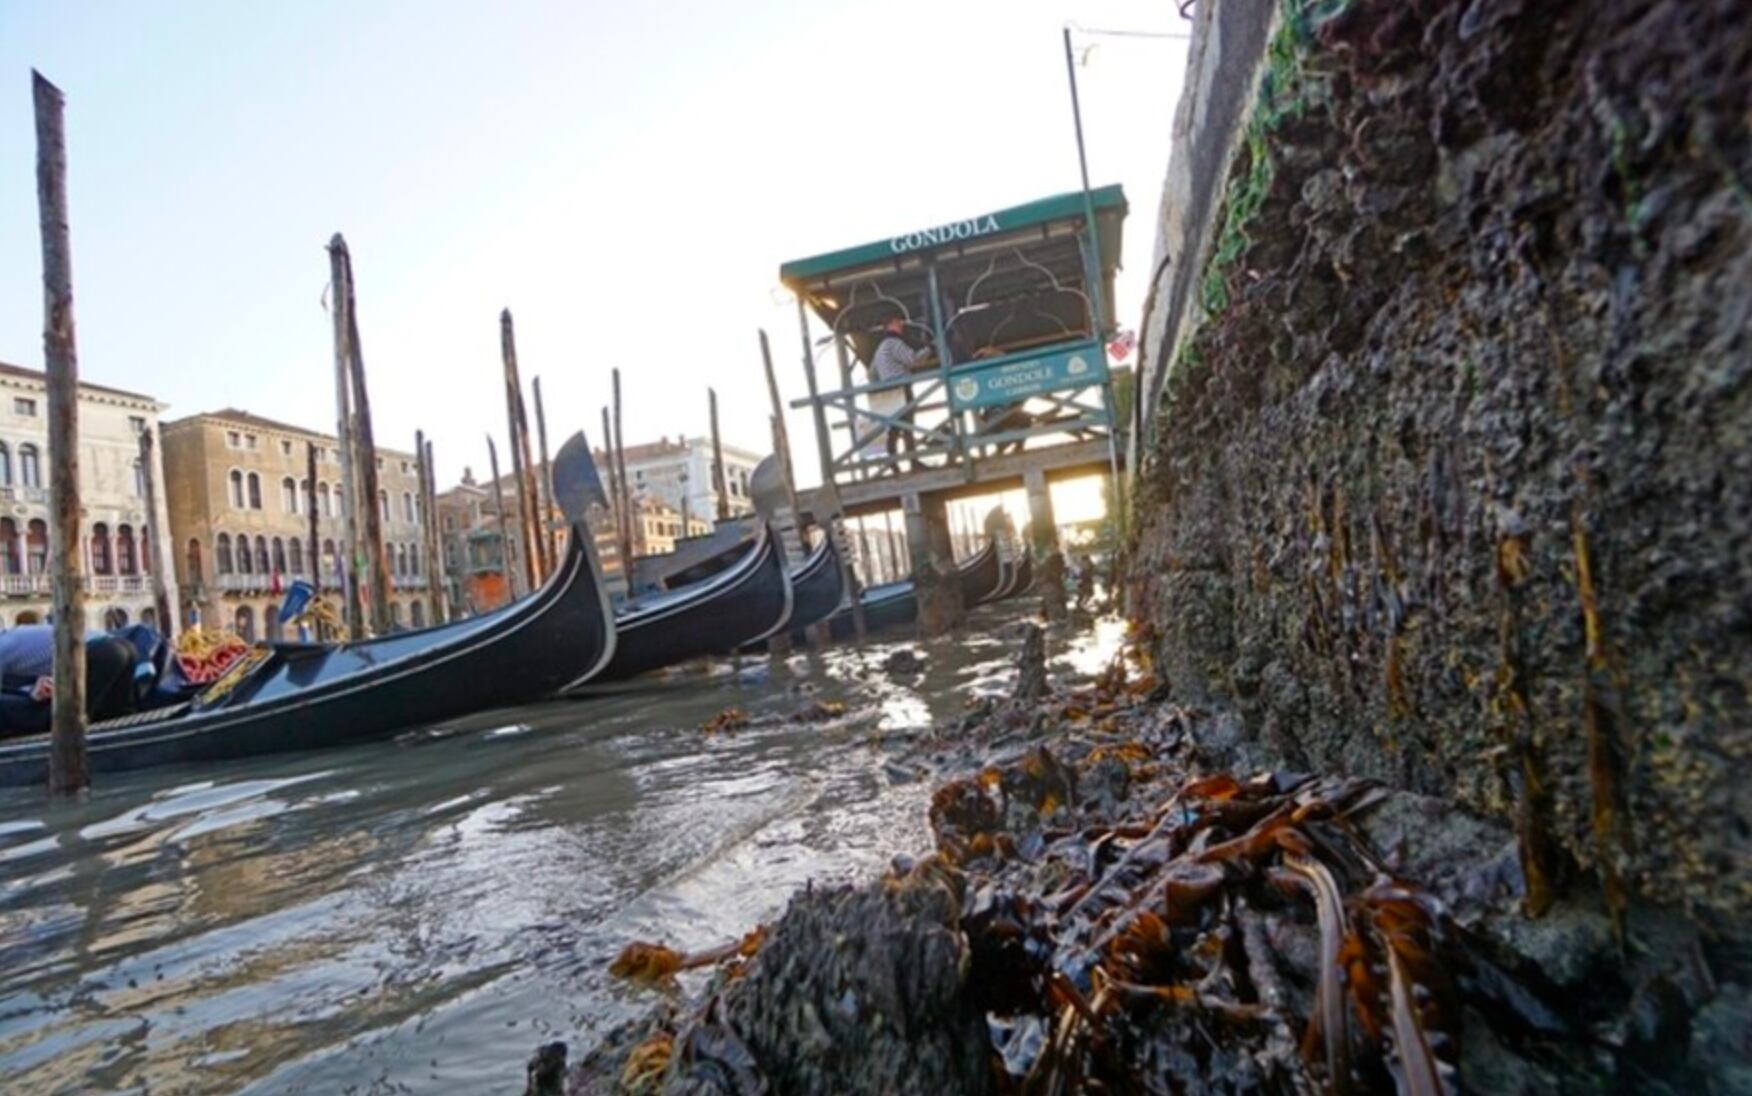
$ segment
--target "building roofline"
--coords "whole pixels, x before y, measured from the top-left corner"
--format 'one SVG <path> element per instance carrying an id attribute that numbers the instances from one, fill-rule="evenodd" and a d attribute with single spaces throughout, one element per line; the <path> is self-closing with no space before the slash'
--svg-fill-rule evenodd
<path id="1" fill-rule="evenodd" d="M 78 385 L 81 391 L 124 398 L 148 404 L 158 411 L 166 410 L 169 405 L 153 397 L 146 394 L 81 380 Z M 29 368 L 0 360 L 0 376 L 7 376 L 36 381 L 46 385 L 46 375 L 44 371 Z"/>

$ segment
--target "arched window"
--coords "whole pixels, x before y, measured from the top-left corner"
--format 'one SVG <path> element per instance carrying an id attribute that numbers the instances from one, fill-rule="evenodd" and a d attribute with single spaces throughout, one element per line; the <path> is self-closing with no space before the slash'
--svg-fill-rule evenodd
<path id="1" fill-rule="evenodd" d="M 139 574 L 134 534 L 130 525 L 123 524 L 118 526 L 116 534 L 116 561 L 117 573 L 125 576 Z"/>
<path id="2" fill-rule="evenodd" d="M 91 566 L 93 575 L 106 576 L 112 574 L 111 543 L 109 528 L 106 523 L 98 522 L 93 527 L 91 537 Z"/>
<path id="3" fill-rule="evenodd" d="M 306 479 L 301 479 L 298 484 L 299 502 L 305 513 L 321 514 L 321 510 L 317 508 L 316 499 L 312 497 L 310 480 Z"/>
<path id="4" fill-rule="evenodd" d="M 190 538 L 187 545 L 186 556 L 186 565 L 188 580 L 192 585 L 198 585 L 203 581 L 201 544 L 197 538 Z"/>
<path id="5" fill-rule="evenodd" d="M 420 574 L 420 560 L 419 547 L 416 543 L 409 546 L 409 575 L 417 578 Z"/>
<path id="6" fill-rule="evenodd" d="M 394 559 L 394 573 L 397 578 L 407 575 L 407 550 L 405 545 L 398 544 L 393 547 Z"/>
<path id="7" fill-rule="evenodd" d="M 294 538 L 288 542 L 288 556 L 290 573 L 294 575 L 304 575 L 303 543 L 302 539 Z"/>
<path id="8" fill-rule="evenodd" d="M 20 573 L 19 537 L 16 520 L 9 518 L 0 518 L 0 572 L 11 576 Z"/>
<path id="9" fill-rule="evenodd" d="M 333 501 L 333 516 L 338 518 L 343 511 L 346 504 L 343 489 L 341 484 L 334 484 L 332 497 Z"/>
<path id="10" fill-rule="evenodd" d="M 256 637 L 255 616 L 251 607 L 247 605 L 240 605 L 237 609 L 235 615 L 235 630 L 238 636 L 247 642 L 253 643 Z"/>
<path id="11" fill-rule="evenodd" d="M 152 542 L 149 525 L 142 525 L 139 532 L 138 543 L 139 569 L 141 574 L 150 574 L 152 570 L 151 546 Z"/>
<path id="12" fill-rule="evenodd" d="M 237 539 L 235 558 L 236 569 L 239 574 L 253 574 L 253 559 L 248 536 L 240 535 Z"/>
<path id="13" fill-rule="evenodd" d="M 247 477 L 248 496 L 250 509 L 259 511 L 263 508 L 260 475 L 254 472 L 250 472 Z"/>
<path id="14" fill-rule="evenodd" d="M 270 556 L 267 540 L 264 536 L 258 535 L 255 539 L 255 559 L 257 573 L 265 575 L 271 573 Z"/>
<path id="15" fill-rule="evenodd" d="M 319 514 L 326 517 L 333 517 L 334 515 L 329 485 L 325 482 L 319 482 L 317 489 L 317 496 L 319 508 Z"/>
<path id="16" fill-rule="evenodd" d="M 43 487 L 39 451 L 35 444 L 25 444 L 20 446 L 18 454 L 20 482 L 22 486 L 33 488 Z"/>
<path id="17" fill-rule="evenodd" d="M 219 533 L 216 539 L 215 552 L 215 567 L 217 575 L 227 575 L 233 573 L 232 537 L 225 533 Z"/>
<path id="18" fill-rule="evenodd" d="M 402 618 L 401 603 L 393 601 L 389 604 L 392 628 L 399 631 L 402 627 Z"/>
<path id="19" fill-rule="evenodd" d="M 285 544 L 282 538 L 276 536 L 271 543 L 273 572 L 284 576 L 288 571 Z"/>
<path id="20" fill-rule="evenodd" d="M 27 523 L 26 538 L 26 562 L 28 574 L 44 574 L 47 568 L 48 542 L 48 529 L 45 521 L 41 519 L 32 519 Z"/>
<path id="21" fill-rule="evenodd" d="M 12 486 L 14 481 L 11 451 L 4 443 L 0 443 L 0 486 Z"/>
<path id="22" fill-rule="evenodd" d="M 425 617 L 423 604 L 416 600 L 410 604 L 410 617 L 412 628 L 419 629 L 425 627 Z"/>
<path id="23" fill-rule="evenodd" d="M 413 493 L 404 491 L 401 496 L 402 503 L 403 519 L 409 523 L 415 523 L 417 519 Z"/>
<path id="24" fill-rule="evenodd" d="M 324 539 L 322 547 L 322 558 L 321 565 L 324 576 L 336 576 L 338 572 L 337 551 L 335 541 L 331 539 Z"/>
<path id="25" fill-rule="evenodd" d="M 391 520 L 388 494 L 386 490 L 380 489 L 378 498 L 381 520 L 387 522 Z"/>
<path id="26" fill-rule="evenodd" d="M 234 509 L 241 510 L 245 508 L 244 476 L 240 470 L 232 469 L 228 477 L 230 502 Z"/>
<path id="27" fill-rule="evenodd" d="M 145 468 L 139 459 L 135 459 L 132 465 L 133 475 L 133 490 L 136 497 L 144 498 L 146 494 Z"/>
<path id="28" fill-rule="evenodd" d="M 289 514 L 296 514 L 300 512 L 299 495 L 296 481 L 290 477 L 284 477 L 281 482 L 282 502 L 282 509 Z"/>

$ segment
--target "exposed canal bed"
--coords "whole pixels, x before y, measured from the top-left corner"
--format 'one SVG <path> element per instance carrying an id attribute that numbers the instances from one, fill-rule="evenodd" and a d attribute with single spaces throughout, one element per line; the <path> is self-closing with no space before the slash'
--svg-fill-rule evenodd
<path id="1" fill-rule="evenodd" d="M 1019 608 L 980 612 L 962 638 L 925 648 L 899 638 L 770 664 L 761 659 L 643 682 L 605 697 L 504 712 L 386 743 L 223 766 L 100 778 L 87 803 L 51 808 L 41 796 L 10 794 L 0 801 L 0 1090 L 39 1092 L 515 1092 L 529 1047 L 555 1037 L 583 1046 L 648 1003 L 648 993 L 610 981 L 605 967 L 628 939 L 657 937 L 686 948 L 718 943 L 773 915 L 804 883 L 867 879 L 897 854 L 929 847 L 924 813 L 932 785 L 888 764 L 897 742 L 963 710 L 969 696 L 1008 687 Z M 1096 672 L 1119 641 L 1111 620 L 1061 642 L 1065 670 Z M 746 710 L 753 725 L 730 734 L 702 735 L 701 725 L 728 705 Z M 889 676 L 881 665 L 898 647 L 924 653 L 923 674 Z M 799 720 L 816 700 L 845 704 L 841 716 Z"/>

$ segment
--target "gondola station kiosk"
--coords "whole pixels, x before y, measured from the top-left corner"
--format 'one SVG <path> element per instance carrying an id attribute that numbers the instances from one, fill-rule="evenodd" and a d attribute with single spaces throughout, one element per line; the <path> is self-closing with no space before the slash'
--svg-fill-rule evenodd
<path id="1" fill-rule="evenodd" d="M 1112 301 L 1127 202 L 1119 185 L 1067 193 L 926 227 L 917 227 L 868 243 L 782 264 L 779 279 L 796 297 L 809 396 L 791 404 L 812 409 L 822 481 L 806 505 L 815 515 L 853 515 L 903 509 L 919 593 L 921 631 L 933 635 L 960 618 L 948 526 L 946 504 L 950 499 L 1024 487 L 1030 503 L 1031 549 L 1040 565 L 1059 552 L 1048 486 L 1054 480 L 1105 472 L 1117 477 L 1124 446 L 1114 392 L 1129 389 L 1129 371 L 1110 369 L 1106 347 L 1115 330 Z M 872 366 L 881 343 L 895 333 L 905 340 L 911 371 L 884 379 Z M 823 391 L 818 374 L 818 356 L 837 366 L 837 387 Z"/>

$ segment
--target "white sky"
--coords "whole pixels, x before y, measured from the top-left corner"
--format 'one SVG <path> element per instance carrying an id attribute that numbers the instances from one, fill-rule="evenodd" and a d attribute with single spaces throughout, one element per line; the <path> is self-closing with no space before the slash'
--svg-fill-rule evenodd
<path id="1" fill-rule="evenodd" d="M 407 448 L 417 427 L 435 438 L 440 486 L 485 463 L 484 432 L 504 433 L 496 315 L 506 305 L 515 312 L 523 377 L 542 376 L 552 446 L 581 426 L 595 439 L 613 365 L 623 369 L 628 440 L 707 429 L 705 386 L 717 385 L 726 442 L 765 450 L 767 402 L 754 331 L 768 326 L 787 399 L 803 394 L 794 308 L 775 277 L 780 262 L 1076 188 L 1079 180 L 1059 31 L 1071 14 L 1082 26 L 1185 31 L 1170 3 L 1009 0 L 814 4 L 798 2 L 478 3 L 116 4 L 0 1 L 0 174 L 0 360 L 40 368 L 42 314 L 28 69 L 35 65 L 67 92 L 76 310 L 82 377 L 160 396 L 177 416 L 232 405 L 315 428 L 333 429 L 330 327 L 323 309 L 329 234 L 344 231 L 353 250 L 377 438 Z M 1118 305 L 1121 325 L 1137 325 L 1186 42 L 1098 37 L 1080 72 L 1093 183 L 1123 182 L 1131 202 Z M 790 418 L 797 467 L 806 483 L 817 479 L 807 416 Z"/>

